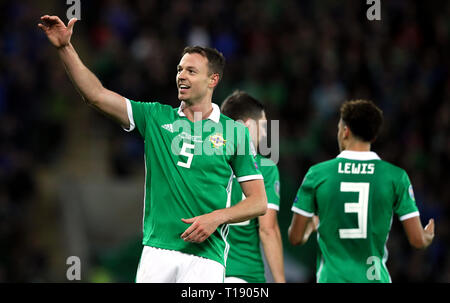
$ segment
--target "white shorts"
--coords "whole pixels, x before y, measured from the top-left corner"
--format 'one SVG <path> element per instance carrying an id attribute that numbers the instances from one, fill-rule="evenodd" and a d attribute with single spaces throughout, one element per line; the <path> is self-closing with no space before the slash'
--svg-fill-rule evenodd
<path id="1" fill-rule="evenodd" d="M 177 251 L 157 248 L 148 246 L 144 246 L 136 275 L 136 283 L 223 283 L 225 270 L 224 266 L 218 262 L 209 259 L 188 254 Z"/>
<path id="2" fill-rule="evenodd" d="M 236 277 L 225 277 L 224 283 L 249 283 L 243 279 Z"/>

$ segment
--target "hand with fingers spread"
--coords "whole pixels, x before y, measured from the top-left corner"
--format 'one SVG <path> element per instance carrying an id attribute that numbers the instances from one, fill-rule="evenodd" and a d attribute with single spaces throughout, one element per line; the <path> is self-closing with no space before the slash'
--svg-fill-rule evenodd
<path id="1" fill-rule="evenodd" d="M 67 28 L 58 16 L 52 16 L 46 15 L 41 17 L 42 22 L 37 25 L 44 31 L 52 45 L 57 48 L 61 48 L 69 45 L 71 36 L 72 36 L 73 30 L 74 25 L 77 20 L 76 18 L 72 18 L 68 23 Z"/>
<path id="2" fill-rule="evenodd" d="M 191 224 L 184 232 L 181 237 L 184 241 L 189 242 L 200 243 L 204 241 L 216 230 L 218 226 L 222 223 L 215 212 L 187 219 L 180 219 L 187 224 Z"/>

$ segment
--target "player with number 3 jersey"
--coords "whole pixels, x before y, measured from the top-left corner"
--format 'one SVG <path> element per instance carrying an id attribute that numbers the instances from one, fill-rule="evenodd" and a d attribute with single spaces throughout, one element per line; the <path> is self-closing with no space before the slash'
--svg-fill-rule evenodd
<path id="1" fill-rule="evenodd" d="M 374 152 L 369 150 L 378 133 L 382 122 L 382 111 L 371 102 L 362 100 L 344 102 L 341 108 L 341 117 L 338 127 L 338 141 L 341 152 L 335 159 L 323 162 L 311 167 L 304 178 L 292 207 L 294 214 L 289 231 L 289 239 L 292 244 L 304 244 L 307 240 L 303 234 L 311 232 L 311 218 L 315 213 L 319 218 L 317 237 L 319 249 L 317 261 L 317 282 L 392 282 L 386 264 L 388 254 L 386 245 L 394 214 L 398 216 L 404 227 L 411 245 L 418 248 L 428 247 L 434 236 L 434 219 L 423 229 L 421 223 L 412 188 L 408 175 L 404 170 L 383 160 Z"/>

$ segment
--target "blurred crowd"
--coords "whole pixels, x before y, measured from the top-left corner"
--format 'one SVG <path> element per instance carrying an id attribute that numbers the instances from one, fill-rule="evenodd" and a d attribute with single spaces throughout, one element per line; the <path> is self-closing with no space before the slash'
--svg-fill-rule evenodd
<path id="1" fill-rule="evenodd" d="M 204 45 L 214 47 L 223 53 L 227 61 L 224 77 L 212 100 L 219 104 L 235 89 L 247 90 L 266 105 L 268 118 L 280 122 L 280 161 L 282 199 L 279 219 L 287 252 L 295 255 L 301 248 L 290 248 L 285 236 L 291 217 L 290 208 L 298 187 L 309 166 L 336 156 L 338 152 L 336 139 L 339 105 L 346 99 L 370 98 L 384 110 L 385 124 L 373 148 L 381 158 L 405 169 L 411 178 L 423 225 L 431 218 L 436 219 L 436 239 L 426 251 L 413 250 L 409 245 L 400 222 L 395 218 L 388 242 L 389 258 L 387 264 L 394 282 L 450 282 L 450 236 L 449 232 L 450 172 L 450 1 L 381 0 L 381 21 L 367 21 L 365 1 L 261 0 L 226 1 L 214 0 L 145 0 L 123 1 L 81 1 L 81 21 L 76 23 L 72 42 L 84 62 L 99 78 L 104 86 L 133 100 L 156 101 L 177 106 L 175 75 L 180 54 L 185 45 Z M 66 1 L 49 0 L 45 1 L 0 1 L 0 282 L 26 282 L 65 280 L 52 271 L 59 261 L 55 261 L 56 250 L 63 254 L 60 209 L 57 200 L 47 185 L 52 176 L 67 160 L 64 156 L 69 134 L 82 126 L 75 118 L 78 108 L 85 106 L 67 77 L 57 55 L 37 26 L 41 14 L 56 14 L 66 23 Z M 106 128 L 109 142 L 108 157 L 111 174 L 120 179 L 143 173 L 138 167 L 143 166 L 140 137 L 133 135 L 116 135 L 118 127 L 100 115 L 91 115 L 92 124 Z M 305 264 L 310 269 L 312 282 L 315 264 Z"/>

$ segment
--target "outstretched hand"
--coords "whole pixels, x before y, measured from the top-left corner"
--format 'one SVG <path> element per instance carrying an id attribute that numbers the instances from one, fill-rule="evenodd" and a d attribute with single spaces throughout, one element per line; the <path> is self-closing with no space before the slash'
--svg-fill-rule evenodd
<path id="1" fill-rule="evenodd" d="M 61 48 L 66 46 L 70 44 L 70 39 L 72 35 L 74 25 L 77 20 L 76 18 L 72 18 L 68 23 L 66 27 L 59 17 L 46 15 L 41 17 L 42 23 L 39 23 L 38 26 L 40 28 L 44 31 L 52 45 L 57 48 Z"/>

